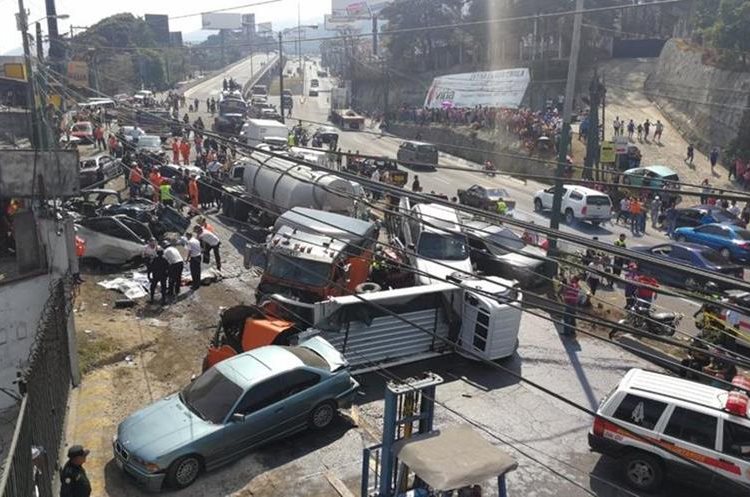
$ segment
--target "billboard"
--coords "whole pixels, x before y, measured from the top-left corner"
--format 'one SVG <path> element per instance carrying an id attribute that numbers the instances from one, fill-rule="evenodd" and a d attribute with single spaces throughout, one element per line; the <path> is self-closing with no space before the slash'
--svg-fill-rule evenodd
<path id="1" fill-rule="evenodd" d="M 260 23 L 256 24 L 256 30 L 257 34 L 262 35 L 270 35 L 272 32 L 272 23 L 270 22 L 263 22 L 265 23 Z"/>
<path id="2" fill-rule="evenodd" d="M 69 84 L 78 87 L 88 87 L 89 83 L 89 71 L 87 62 L 83 61 L 69 61 L 67 67 L 67 72 L 66 72 Z"/>
<path id="3" fill-rule="evenodd" d="M 167 45 L 170 43 L 169 24 L 168 16 L 166 15 L 144 14 L 144 20 L 151 30 L 157 43 L 161 45 Z"/>
<path id="4" fill-rule="evenodd" d="M 346 17 L 339 17 L 328 14 L 324 14 L 324 29 L 328 31 L 341 31 L 360 32 L 362 29 L 360 25 L 361 23 L 356 20 Z"/>
<path id="5" fill-rule="evenodd" d="M 242 14 L 242 25 L 246 32 L 251 33 L 255 33 L 256 28 L 255 19 L 255 14 L 251 13 L 249 14 Z"/>
<path id="6" fill-rule="evenodd" d="M 368 19 L 382 10 L 388 4 L 393 0 L 332 0 L 331 15 L 335 18 L 364 19 Z"/>
<path id="7" fill-rule="evenodd" d="M 216 13 L 202 13 L 202 29 L 207 30 L 220 30 L 224 29 L 231 30 L 242 29 L 242 14 L 236 13 L 214 12 Z"/>
<path id="8" fill-rule="evenodd" d="M 520 106 L 530 82 L 530 74 L 528 68 L 516 68 L 503 70 L 455 74 L 435 78 L 426 95 L 424 106 L 428 108 L 463 108 L 481 106 L 516 108 Z"/>
<path id="9" fill-rule="evenodd" d="M 25 63 L 19 62 L 17 63 L 7 63 L 3 64 L 3 73 L 4 77 L 11 79 L 18 79 L 16 80 L 26 81 L 26 68 Z"/>

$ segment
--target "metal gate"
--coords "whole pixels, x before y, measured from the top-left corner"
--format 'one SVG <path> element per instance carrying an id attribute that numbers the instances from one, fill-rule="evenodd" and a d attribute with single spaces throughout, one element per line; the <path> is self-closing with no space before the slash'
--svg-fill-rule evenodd
<path id="1" fill-rule="evenodd" d="M 667 40 L 663 39 L 614 39 L 612 49 L 612 58 L 648 58 L 659 57 L 661 51 Z"/>
<path id="2" fill-rule="evenodd" d="M 65 413 L 71 382 L 67 327 L 69 315 L 72 309 L 73 295 L 72 279 L 69 275 L 50 284 L 50 295 L 43 309 L 32 347 L 27 369 L 19 376 L 19 390 L 22 397 L 11 446 L 3 466 L 0 484 L 0 497 L 34 497 L 35 486 L 40 497 L 53 497 L 53 482 L 57 464 L 57 458 L 62 441 Z"/>

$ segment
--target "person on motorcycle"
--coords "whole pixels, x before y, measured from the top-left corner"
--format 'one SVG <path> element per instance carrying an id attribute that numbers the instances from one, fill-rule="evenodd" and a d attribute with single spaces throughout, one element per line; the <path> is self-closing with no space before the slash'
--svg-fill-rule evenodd
<path id="1" fill-rule="evenodd" d="M 494 165 L 490 160 L 486 160 L 484 163 L 484 169 L 487 174 L 493 177 L 496 170 Z"/>

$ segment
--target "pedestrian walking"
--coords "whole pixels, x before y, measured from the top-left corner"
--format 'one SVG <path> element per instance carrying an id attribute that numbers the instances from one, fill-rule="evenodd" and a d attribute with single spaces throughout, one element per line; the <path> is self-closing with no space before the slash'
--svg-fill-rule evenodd
<path id="1" fill-rule="evenodd" d="M 414 179 L 412 183 L 412 191 L 415 192 L 421 192 L 422 189 L 420 184 L 418 175 L 415 175 Z"/>
<path id="2" fill-rule="evenodd" d="M 710 152 L 709 157 L 711 168 L 712 175 L 714 173 L 714 169 L 718 161 L 720 153 L 718 147 L 713 147 L 711 151 Z"/>
<path id="3" fill-rule="evenodd" d="M 171 297 L 175 297 L 179 296 L 181 287 L 183 268 L 184 270 L 184 261 L 182 256 L 177 247 L 173 245 L 169 245 L 164 251 L 164 256 L 169 265 L 167 287 L 167 295 Z"/>
<path id="4" fill-rule="evenodd" d="M 646 120 L 643 125 L 644 129 L 644 137 L 645 141 L 648 141 L 651 125 L 652 125 L 649 119 L 646 119 Z"/>
<path id="5" fill-rule="evenodd" d="M 129 174 L 129 182 L 130 192 L 129 192 L 131 199 L 139 196 L 140 192 L 141 185 L 143 178 L 143 173 L 140 167 L 137 162 L 131 162 L 131 168 Z"/>
<path id="6" fill-rule="evenodd" d="M 628 267 L 628 271 L 625 276 L 626 280 L 626 283 L 624 291 L 626 304 L 625 305 L 625 310 L 630 310 L 636 302 L 637 280 L 638 276 L 637 269 L 637 265 L 633 262 L 631 262 Z"/>
<path id="7" fill-rule="evenodd" d="M 628 140 L 631 141 L 633 140 L 633 136 L 635 131 L 635 127 L 634 120 L 630 119 L 627 125 L 628 136 Z"/>
<path id="8" fill-rule="evenodd" d="M 572 276 L 569 282 L 563 284 L 562 289 L 562 296 L 564 304 L 563 319 L 563 335 L 571 336 L 575 335 L 577 308 L 579 302 L 581 289 L 579 284 L 579 280 L 578 276 Z"/>
<path id="9" fill-rule="evenodd" d="M 153 190 L 152 200 L 155 202 L 159 202 L 160 196 L 160 187 L 163 180 L 158 167 L 154 167 L 149 174 L 149 183 Z"/>
<path id="10" fill-rule="evenodd" d="M 381 179 L 381 175 L 379 170 L 376 167 L 371 176 L 371 181 L 375 183 L 380 183 Z M 373 187 L 372 196 L 373 200 L 377 201 L 378 200 L 380 195 L 379 188 L 377 187 Z"/>
<path id="11" fill-rule="evenodd" d="M 189 165 L 190 161 L 190 141 L 186 138 L 182 138 L 180 145 L 180 151 L 182 155 L 183 163 L 185 165 Z"/>
<path id="12" fill-rule="evenodd" d="M 629 219 L 630 199 L 627 197 L 623 197 L 619 203 L 619 210 L 616 218 L 615 223 L 619 223 L 621 219 L 627 223 Z"/>
<path id="13" fill-rule="evenodd" d="M 618 256 L 614 256 L 613 273 L 618 277 L 620 276 L 625 262 L 625 258 Z M 626 234 L 621 233 L 618 238 L 614 243 L 615 247 L 623 249 L 626 249 Z"/>
<path id="14" fill-rule="evenodd" d="M 619 135 L 621 131 L 621 128 L 622 124 L 619 118 L 619 116 L 618 116 L 614 119 L 613 124 L 613 129 L 614 135 L 615 137 Z"/>
<path id="15" fill-rule="evenodd" d="M 188 194 L 190 201 L 191 208 L 197 211 L 199 204 L 199 190 L 196 175 L 192 174 L 188 183 Z"/>
<path id="16" fill-rule="evenodd" d="M 657 120 L 657 122 L 655 126 L 654 138 L 657 143 L 661 144 L 661 139 L 664 127 L 663 122 L 662 124 L 660 120 Z"/>
<path id="17" fill-rule="evenodd" d="M 704 178 L 704 179 L 701 183 L 701 191 L 700 200 L 701 204 L 708 204 L 710 194 L 712 189 L 708 178 Z"/>
<path id="18" fill-rule="evenodd" d="M 60 474 L 60 497 L 90 497 L 92 489 L 85 470 L 83 466 L 90 451 L 85 449 L 80 445 L 72 445 L 68 451 L 68 460 L 63 467 Z"/>
<path id="19" fill-rule="evenodd" d="M 216 262 L 216 267 L 219 272 L 221 271 L 220 240 L 216 234 L 211 231 L 205 230 L 199 225 L 194 228 L 195 235 L 199 240 L 203 250 L 203 262 L 208 264 L 210 261 L 210 255 L 212 251 Z"/>
<path id="20" fill-rule="evenodd" d="M 630 217 L 631 227 L 631 233 L 634 235 L 638 235 L 638 231 L 640 219 L 641 210 L 642 210 L 640 202 L 637 198 L 633 197 L 630 201 L 629 206 Z"/>
<path id="21" fill-rule="evenodd" d="M 161 305 L 165 305 L 168 293 L 168 289 L 167 285 L 169 273 L 170 264 L 164 256 L 164 249 L 158 248 L 156 252 L 156 256 L 151 262 L 148 267 L 147 273 L 147 277 L 150 283 L 150 289 L 149 293 L 150 297 L 150 303 L 154 303 L 154 296 L 157 285 L 161 285 Z"/>
<path id="22" fill-rule="evenodd" d="M 684 161 L 689 164 L 692 165 L 694 160 L 694 148 L 692 144 L 693 143 L 690 143 L 687 148 L 687 153 L 686 157 Z"/>
<path id="23" fill-rule="evenodd" d="M 601 275 L 604 271 L 604 268 L 599 257 L 597 257 L 587 265 L 588 269 L 587 274 L 587 283 L 590 289 L 592 297 L 595 296 L 601 282 Z"/>
<path id="24" fill-rule="evenodd" d="M 192 233 L 188 232 L 184 235 L 187 241 L 188 257 L 192 282 L 190 287 L 194 290 L 200 289 L 201 284 L 201 269 L 202 251 L 200 241 L 194 237 Z"/>
<path id="25" fill-rule="evenodd" d="M 643 124 L 639 123 L 637 126 L 637 138 L 639 142 L 642 142 L 643 134 L 644 129 Z"/>

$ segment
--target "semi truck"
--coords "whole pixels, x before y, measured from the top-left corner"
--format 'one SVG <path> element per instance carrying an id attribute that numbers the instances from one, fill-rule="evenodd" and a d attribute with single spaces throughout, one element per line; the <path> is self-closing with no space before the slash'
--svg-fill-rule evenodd
<path id="1" fill-rule="evenodd" d="M 506 358 L 514 354 L 518 347 L 518 335 L 522 313 L 520 306 L 522 295 L 515 282 L 496 277 L 478 278 L 456 273 L 448 278 L 450 282 L 332 297 L 310 304 L 297 302 L 280 295 L 271 297 L 280 305 L 263 309 L 246 306 L 231 307 L 223 313 L 203 365 L 204 369 L 232 355 L 268 344 L 289 345 L 312 336 L 322 336 L 342 353 L 356 373 L 418 361 L 455 352 L 471 359 L 478 358 L 496 360 Z M 304 320 L 297 319 L 304 314 Z"/>
<path id="2" fill-rule="evenodd" d="M 223 214 L 239 221 L 246 222 L 251 216 L 260 224 L 271 225 L 280 214 L 296 207 L 304 207 L 346 215 L 356 215 L 355 195 L 357 187 L 353 183 L 334 174 L 313 169 L 262 151 L 254 151 L 249 158 L 236 162 L 230 172 L 230 180 L 235 185 L 223 187 L 222 206 Z"/>
<path id="3" fill-rule="evenodd" d="M 329 116 L 329 120 L 335 125 L 343 130 L 356 131 L 363 130 L 365 126 L 365 118 L 354 111 L 350 109 L 332 109 Z"/>

